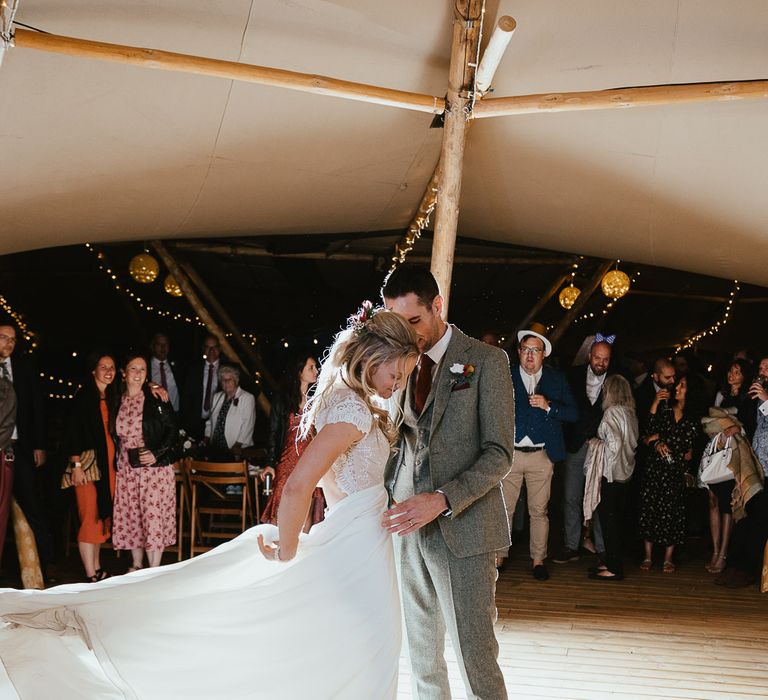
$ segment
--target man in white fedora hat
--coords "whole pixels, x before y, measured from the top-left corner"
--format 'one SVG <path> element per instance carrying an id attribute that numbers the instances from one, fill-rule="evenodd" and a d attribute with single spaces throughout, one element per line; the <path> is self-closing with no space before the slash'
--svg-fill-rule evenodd
<path id="1" fill-rule="evenodd" d="M 532 561 L 532 575 L 536 580 L 543 581 L 549 578 L 545 563 L 549 530 L 548 509 L 554 463 L 563 459 L 566 455 L 561 422 L 577 420 L 578 409 L 564 374 L 543 364 L 544 358 L 551 354 L 552 348 L 550 341 L 541 333 L 531 328 L 518 332 L 518 350 L 519 364 L 512 367 L 511 371 L 515 394 L 515 435 L 513 468 L 501 482 L 509 520 L 513 515 L 523 481 L 526 483 L 530 521 L 530 554 Z M 508 550 L 501 550 L 496 554 L 502 560 L 506 558 Z"/>

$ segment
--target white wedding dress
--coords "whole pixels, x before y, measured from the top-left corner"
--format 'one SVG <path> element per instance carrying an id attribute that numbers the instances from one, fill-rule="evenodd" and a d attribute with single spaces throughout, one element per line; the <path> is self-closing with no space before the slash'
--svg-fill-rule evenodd
<path id="1" fill-rule="evenodd" d="M 147 569 L 94 584 L 63 585 L 46 591 L 0 591 L 0 655 L 5 670 L 0 669 L 0 698 L 76 700 L 169 700 L 306 699 L 392 700 L 396 695 L 401 636 L 401 615 L 391 538 L 379 523 L 387 504 L 383 478 L 390 446 L 364 402 L 347 388 L 338 388 L 316 420 L 318 430 L 330 422 L 353 423 L 365 436 L 337 461 L 324 479 L 327 494 L 339 494 L 340 500 L 331 503 L 326 519 L 301 538 L 296 558 L 286 564 L 265 560 L 257 546 L 258 533 L 270 541 L 277 539 L 277 528 L 270 525 L 254 527 L 234 540 L 196 558 L 160 568 Z"/>

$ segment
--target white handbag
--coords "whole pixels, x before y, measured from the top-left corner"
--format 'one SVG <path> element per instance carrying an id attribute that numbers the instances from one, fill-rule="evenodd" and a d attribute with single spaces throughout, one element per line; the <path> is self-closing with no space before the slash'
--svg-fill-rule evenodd
<path id="1" fill-rule="evenodd" d="M 699 483 L 705 486 L 712 484 L 724 482 L 734 478 L 733 472 L 728 467 L 732 457 L 731 437 L 726 438 L 724 449 L 717 450 L 717 446 L 722 433 L 718 433 L 710 441 L 704 451 L 701 461 L 699 471 Z"/>

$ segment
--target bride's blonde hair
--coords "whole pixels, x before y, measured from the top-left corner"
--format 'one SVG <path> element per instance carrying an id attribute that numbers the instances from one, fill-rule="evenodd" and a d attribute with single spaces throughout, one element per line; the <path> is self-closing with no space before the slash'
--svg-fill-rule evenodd
<path id="1" fill-rule="evenodd" d="M 370 398 L 376 393 L 372 383 L 372 376 L 381 365 L 393 360 L 405 361 L 418 356 L 417 336 L 411 326 L 397 314 L 379 307 L 373 309 L 369 302 L 356 316 L 350 317 L 347 327 L 338 333 L 323 359 L 314 395 L 308 402 L 301 420 L 300 436 L 303 440 L 310 434 L 318 412 L 328 405 L 328 400 L 335 386 L 341 383 L 353 390 L 367 405 L 392 444 L 395 440 L 402 418 L 399 413 L 393 421 L 386 410 L 374 404 Z"/>

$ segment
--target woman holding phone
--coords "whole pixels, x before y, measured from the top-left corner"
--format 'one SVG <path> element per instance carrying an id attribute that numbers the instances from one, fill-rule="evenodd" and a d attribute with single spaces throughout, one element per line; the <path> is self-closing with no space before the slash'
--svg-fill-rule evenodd
<path id="1" fill-rule="evenodd" d="M 154 397 L 147 384 L 147 361 L 141 353 L 128 353 L 123 370 L 122 393 L 113 431 L 118 443 L 117 473 L 113 521 L 113 542 L 115 549 L 131 549 L 132 563 L 129 573 L 143 568 L 145 551 L 150 567 L 159 566 L 164 548 L 176 542 L 176 508 L 175 477 L 172 465 L 177 457 L 178 430 L 176 418 L 171 403 Z"/>

